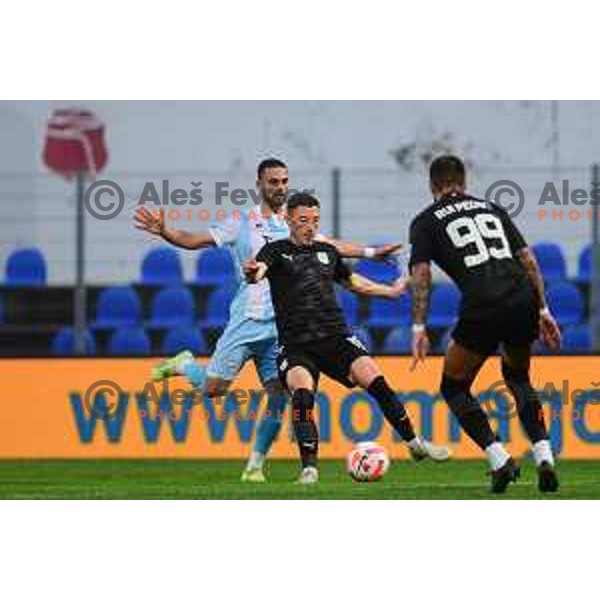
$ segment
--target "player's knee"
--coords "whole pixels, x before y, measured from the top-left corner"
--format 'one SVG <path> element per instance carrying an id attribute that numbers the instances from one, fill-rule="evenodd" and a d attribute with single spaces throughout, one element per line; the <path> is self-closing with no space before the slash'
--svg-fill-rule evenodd
<path id="1" fill-rule="evenodd" d="M 297 366 L 299 367 L 294 367 L 289 370 L 286 376 L 286 381 L 288 388 L 292 391 L 299 389 L 314 389 L 315 386 L 313 378 L 309 371 L 303 367 Z"/>
<path id="2" fill-rule="evenodd" d="M 350 374 L 351 380 L 356 384 L 366 389 L 374 382 L 382 376 L 382 373 L 374 359 L 369 356 L 364 356 L 355 360 L 351 367 Z"/>

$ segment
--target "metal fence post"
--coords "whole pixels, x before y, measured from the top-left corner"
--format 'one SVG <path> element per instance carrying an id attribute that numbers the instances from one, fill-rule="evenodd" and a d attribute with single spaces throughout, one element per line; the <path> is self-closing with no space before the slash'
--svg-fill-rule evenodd
<path id="1" fill-rule="evenodd" d="M 341 236 L 341 200 L 340 196 L 341 192 L 341 171 L 339 167 L 335 167 L 332 171 L 332 191 L 333 213 L 332 220 L 333 218 L 333 236 L 339 239 Z"/>
<path id="2" fill-rule="evenodd" d="M 87 318 L 86 309 L 85 266 L 85 212 L 84 207 L 85 177 L 85 173 L 78 173 L 76 180 L 76 270 L 74 298 L 74 319 L 75 341 L 75 350 L 78 355 L 86 355 L 86 350 L 85 335 Z"/>

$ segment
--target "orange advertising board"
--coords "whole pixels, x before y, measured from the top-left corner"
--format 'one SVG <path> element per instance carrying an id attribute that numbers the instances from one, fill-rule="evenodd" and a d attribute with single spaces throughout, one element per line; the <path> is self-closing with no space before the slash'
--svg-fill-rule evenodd
<path id="1" fill-rule="evenodd" d="M 0 366 L 2 389 L 0 420 L 0 458 L 82 458 L 123 457 L 246 458 L 254 439 L 255 428 L 267 401 L 251 365 L 246 368 L 235 383 L 235 396 L 224 401 L 208 400 L 190 393 L 182 377 L 171 380 L 168 388 L 149 386 L 148 375 L 154 359 L 1 359 Z M 600 459 L 600 357 L 537 357 L 533 365 L 533 384 L 544 392 L 544 407 L 554 448 L 564 458 Z M 357 440 L 374 439 L 386 447 L 393 458 L 407 457 L 403 444 L 390 429 L 373 401 L 364 392 L 346 389 L 324 377 L 321 381 L 316 411 L 321 439 L 321 457 L 342 458 Z M 438 393 L 442 362 L 441 357 L 431 357 L 413 373 L 409 372 L 410 359 L 406 357 L 386 357 L 377 359 L 387 379 L 405 404 L 417 428 L 434 441 L 451 445 L 456 458 L 474 458 L 483 456 L 478 448 L 463 434 Z M 509 410 L 495 408 L 493 424 L 516 457 L 527 451 L 528 445 L 516 418 Z M 498 359 L 492 359 L 485 365 L 474 387 L 474 393 L 482 398 L 493 383 L 499 388 L 500 373 Z M 273 449 L 272 457 L 297 457 L 297 450 L 291 439 L 291 411 L 287 408 L 284 428 Z M 113 393 L 111 384 L 118 386 Z"/>

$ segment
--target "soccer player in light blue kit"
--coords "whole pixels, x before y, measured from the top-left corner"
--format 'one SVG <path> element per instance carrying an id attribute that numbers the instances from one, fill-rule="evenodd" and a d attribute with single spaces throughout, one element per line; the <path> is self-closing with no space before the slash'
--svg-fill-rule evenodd
<path id="1" fill-rule="evenodd" d="M 286 397 L 279 380 L 276 362 L 277 352 L 277 333 L 269 286 L 266 280 L 256 285 L 249 285 L 244 278 L 243 264 L 254 257 L 266 243 L 288 238 L 289 231 L 283 212 L 289 186 L 287 165 L 279 159 L 269 158 L 258 165 L 256 185 L 262 196 L 261 205 L 233 212 L 227 220 L 217 223 L 206 231 L 190 232 L 169 228 L 165 224 L 163 210 L 156 214 L 142 207 L 137 211 L 135 226 L 161 237 L 166 241 L 181 248 L 196 250 L 212 246 L 225 247 L 230 250 L 235 263 L 239 286 L 230 308 L 230 319 L 217 344 L 209 364 L 205 367 L 196 361 L 191 352 L 185 351 L 160 363 L 153 371 L 153 379 L 158 380 L 177 375 L 186 375 L 193 386 L 201 388 L 207 397 L 224 397 L 248 359 L 253 359 L 260 379 L 268 397 L 266 416 L 259 424 L 254 447 L 241 481 L 265 482 L 263 467 L 265 458 L 281 427 Z M 397 251 L 400 246 L 392 244 L 371 248 L 334 240 L 327 239 L 344 257 L 355 258 L 363 257 L 382 258 Z"/>

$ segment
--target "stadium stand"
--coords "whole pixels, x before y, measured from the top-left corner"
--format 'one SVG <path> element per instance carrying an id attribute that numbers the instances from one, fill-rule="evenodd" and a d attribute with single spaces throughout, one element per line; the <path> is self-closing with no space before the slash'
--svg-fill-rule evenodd
<path id="1" fill-rule="evenodd" d="M 232 284 L 235 280 L 235 268 L 232 260 L 229 251 L 218 248 L 210 248 L 200 252 L 197 260 L 196 277 L 198 283 L 202 284 L 217 285 Z"/>
<path id="2" fill-rule="evenodd" d="M 443 331 L 435 347 L 438 353 L 444 353 L 450 341 L 453 328 L 452 325 Z"/>
<path id="3" fill-rule="evenodd" d="M 355 266 L 354 271 L 358 274 L 378 282 L 381 283 L 391 283 L 400 275 L 397 265 L 391 263 L 386 261 L 378 261 L 368 260 L 360 260 Z"/>
<path id="4" fill-rule="evenodd" d="M 592 347 L 592 338 L 590 328 L 588 324 L 582 323 L 583 324 L 573 325 L 565 329 L 563 333 L 563 347 L 565 351 L 572 352 L 580 352 L 585 353 L 590 351 Z"/>
<path id="5" fill-rule="evenodd" d="M 151 350 L 151 344 L 149 336 L 142 327 L 121 327 L 113 332 L 108 343 L 107 353 L 112 356 L 126 355 L 137 356 L 146 356 L 150 354 Z"/>
<path id="6" fill-rule="evenodd" d="M 142 312 L 139 298 L 135 290 L 130 287 L 113 287 L 105 290 L 99 296 L 96 309 L 96 318 L 92 325 L 95 328 L 112 328 L 127 325 L 135 325 L 141 323 L 142 319 Z"/>
<path id="7" fill-rule="evenodd" d="M 8 286 L 42 286 L 46 285 L 47 275 L 47 268 L 45 259 L 41 251 L 36 248 L 24 248 L 13 251 L 9 256 L 7 260 L 5 274 L 5 284 Z"/>
<path id="8" fill-rule="evenodd" d="M 567 274 L 566 261 L 560 246 L 554 243 L 542 242 L 534 245 L 532 248 L 538 262 L 542 275 L 547 282 L 567 279 Z"/>
<path id="9" fill-rule="evenodd" d="M 550 285 L 546 291 L 547 301 L 552 312 L 560 326 L 565 326 L 578 324 L 583 320 L 584 314 L 584 301 L 581 293 L 575 284 L 568 282 L 561 282 Z"/>
<path id="10" fill-rule="evenodd" d="M 174 285 L 183 283 L 183 270 L 180 258 L 178 252 L 170 247 L 166 246 L 151 249 L 146 255 L 143 260 L 141 268 L 141 283 L 147 285 Z"/>
<path id="11" fill-rule="evenodd" d="M 430 303 L 430 310 L 428 322 L 429 326 L 434 327 L 448 327 L 457 319 L 460 300 L 460 293 L 454 284 L 446 283 L 442 283 L 435 286 L 431 294 Z"/>
<path id="12" fill-rule="evenodd" d="M 391 300 L 379 298 L 373 298 L 370 302 L 370 311 L 366 323 L 369 327 L 380 328 L 388 328 L 395 327 L 399 325 L 408 325 L 411 321 L 410 307 L 411 303 L 409 295 L 405 295 L 397 299 Z"/>
<path id="13" fill-rule="evenodd" d="M 590 282 L 592 269 L 592 252 L 591 245 L 586 245 L 582 250 L 579 256 L 578 263 L 578 268 L 577 281 L 581 283 L 587 284 Z"/>
<path id="14" fill-rule="evenodd" d="M 343 311 L 348 324 L 352 326 L 359 324 L 359 300 L 356 295 L 345 290 L 340 290 L 337 294 L 338 301 Z"/>
<path id="15" fill-rule="evenodd" d="M 86 255 L 87 307 L 88 327 L 94 332 L 85 338 L 89 354 L 106 354 L 113 329 L 132 326 L 144 327 L 154 354 L 181 347 L 184 327 L 191 328 L 188 341 L 194 351 L 211 352 L 217 335 L 229 319 L 229 308 L 238 277 L 229 250 L 210 248 L 197 253 L 182 252 L 167 245 L 133 245 L 140 253 L 117 251 L 131 235 L 132 228 L 129 219 L 123 223 L 123 232 L 114 224 L 115 242 L 104 236 L 105 229 L 94 232 Z M 0 295 L 0 352 L 6 356 L 68 355 L 74 353 L 73 332 L 75 296 L 74 291 L 75 271 L 71 240 L 67 257 L 57 252 L 70 232 L 62 232 L 46 242 L 41 234 L 23 248 L 22 237 L 3 245 L 4 279 Z M 549 304 L 563 330 L 565 352 L 591 352 L 590 332 L 588 328 L 592 255 L 586 231 L 572 232 L 558 244 L 550 241 L 564 225 L 552 222 L 538 227 L 531 218 L 520 224 L 535 253 L 545 280 Z M 411 325 L 411 295 L 395 300 L 360 298 L 340 288 L 337 296 L 348 323 L 362 332 L 373 352 L 406 353 L 410 351 L 405 328 Z M 428 328 L 432 345 L 437 353 L 444 350 L 458 310 L 459 294 L 455 287 L 434 273 Z M 365 213 L 362 197 L 371 190 L 368 186 L 354 198 L 344 196 L 340 237 L 355 240 L 355 232 L 376 217 Z M 398 276 L 398 265 L 361 259 L 354 264 L 354 271 L 377 281 L 390 283 Z M 418 207 L 406 206 L 401 215 L 401 224 L 407 224 Z M 389 214 L 376 216 L 390 222 L 399 209 L 389 204 Z M 110 260 L 94 252 L 101 240 Z M 373 226 L 361 234 L 363 239 L 374 239 L 375 231 Z M 356 201 L 355 212 L 348 205 Z M 364 183 L 373 182 L 365 174 Z M 539 345 L 537 352 L 547 352 Z"/>
<path id="16" fill-rule="evenodd" d="M 204 337 L 198 327 L 180 326 L 169 330 L 163 340 L 161 347 L 161 353 L 164 355 L 173 355 L 184 350 L 189 350 L 196 355 L 203 355 L 209 353 L 209 347 Z"/>
<path id="17" fill-rule="evenodd" d="M 412 344 L 412 331 L 410 327 L 398 327 L 391 330 L 386 337 L 383 348 L 383 352 L 387 354 L 407 354 L 411 352 Z"/>
<path id="18" fill-rule="evenodd" d="M 195 314 L 195 308 L 193 296 L 189 289 L 182 287 L 170 287 L 161 290 L 154 296 L 152 304 L 151 317 L 149 325 L 156 328 L 164 328 L 179 325 L 190 325 L 194 322 Z"/>
<path id="19" fill-rule="evenodd" d="M 69 326 L 65 326 L 58 331 L 53 338 L 51 351 L 53 355 L 60 356 L 70 356 L 76 354 L 75 332 L 73 327 Z M 97 346 L 93 334 L 89 331 L 85 331 L 85 337 L 86 355 L 91 356 L 95 355 L 97 352 Z"/>
<path id="20" fill-rule="evenodd" d="M 223 328 L 229 318 L 229 308 L 236 289 L 229 287 L 224 287 L 212 292 L 208 300 L 206 313 L 206 317 L 201 321 L 201 325 L 206 328 Z"/>

